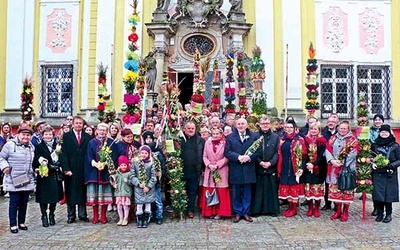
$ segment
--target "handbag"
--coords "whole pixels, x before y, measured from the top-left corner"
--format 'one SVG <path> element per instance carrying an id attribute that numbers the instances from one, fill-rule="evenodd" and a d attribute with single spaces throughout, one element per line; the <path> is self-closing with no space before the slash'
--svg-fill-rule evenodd
<path id="1" fill-rule="evenodd" d="M 339 173 L 337 182 L 338 184 L 338 189 L 342 191 L 347 190 L 351 190 L 356 188 L 356 172 L 351 170 L 349 166 L 345 166 L 347 167 L 343 167 L 340 173 Z"/>
<path id="2" fill-rule="evenodd" d="M 213 206 L 219 204 L 219 199 L 217 191 L 216 193 L 216 188 L 214 188 L 211 193 L 207 190 L 205 195 L 206 197 L 206 202 L 207 206 Z"/>
<path id="3" fill-rule="evenodd" d="M 213 206 L 219 204 L 219 199 L 217 191 L 216 192 L 215 181 L 214 183 L 214 187 L 211 193 L 209 190 L 206 190 L 205 194 L 206 198 L 206 205 L 209 206 Z M 212 174 L 210 171 L 208 182 L 210 185 L 210 178 Z M 209 184 L 208 186 L 210 186 Z"/>
<path id="4" fill-rule="evenodd" d="M 23 187 L 29 184 L 30 183 L 30 179 L 27 173 L 25 173 L 16 177 L 12 177 L 12 182 L 14 187 L 17 188 Z"/>

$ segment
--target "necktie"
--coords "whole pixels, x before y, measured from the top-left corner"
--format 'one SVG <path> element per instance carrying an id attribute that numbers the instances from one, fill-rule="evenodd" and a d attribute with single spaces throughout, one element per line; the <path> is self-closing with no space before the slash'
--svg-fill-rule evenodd
<path id="1" fill-rule="evenodd" d="M 77 139 L 79 145 L 81 141 L 81 136 L 79 132 L 77 134 Z"/>
<path id="2" fill-rule="evenodd" d="M 245 138 L 245 133 L 242 133 L 241 136 L 241 141 L 244 142 Z"/>

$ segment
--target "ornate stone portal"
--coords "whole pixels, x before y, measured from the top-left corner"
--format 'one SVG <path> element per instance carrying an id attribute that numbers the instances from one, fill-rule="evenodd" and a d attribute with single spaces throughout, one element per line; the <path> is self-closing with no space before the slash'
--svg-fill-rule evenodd
<path id="1" fill-rule="evenodd" d="M 158 7 L 153 13 L 153 18 L 151 23 L 146 23 L 148 32 L 154 39 L 154 45 L 153 50 L 157 63 L 157 83 L 162 83 L 162 72 L 166 70 L 179 73 L 191 73 L 193 70 L 193 55 L 196 48 L 200 51 L 203 56 L 207 55 L 211 56 L 212 61 L 218 60 L 223 76 L 225 67 L 225 54 L 229 52 L 243 51 L 243 38 L 247 35 L 253 24 L 246 23 L 245 16 L 242 9 L 242 0 L 229 0 L 232 7 L 226 16 L 221 8 L 225 0 L 165 0 L 163 1 L 158 1 Z M 156 85 L 155 92 L 160 91 Z M 211 86 L 212 77 L 210 82 L 206 84 Z M 172 10 L 171 6 L 177 6 Z M 171 7 L 166 7 L 167 3 Z M 213 71 L 210 67 L 209 71 Z"/>

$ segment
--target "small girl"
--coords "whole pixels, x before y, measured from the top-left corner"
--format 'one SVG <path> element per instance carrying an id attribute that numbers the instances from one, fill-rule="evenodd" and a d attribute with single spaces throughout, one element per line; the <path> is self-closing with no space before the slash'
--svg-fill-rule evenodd
<path id="1" fill-rule="evenodd" d="M 117 225 L 120 226 L 125 226 L 128 224 L 129 208 L 130 210 L 131 200 L 130 200 L 132 193 L 132 189 L 128 180 L 130 173 L 130 167 L 128 158 L 123 155 L 118 158 L 118 169 L 116 173 L 116 178 L 114 186 L 115 190 L 116 201 L 119 218 Z"/>
<path id="2" fill-rule="evenodd" d="M 130 179 L 131 183 L 134 187 L 135 197 L 135 202 L 137 205 L 137 209 L 136 213 L 137 217 L 137 228 L 147 228 L 151 212 L 151 203 L 155 202 L 155 186 L 157 181 L 155 168 L 153 167 L 154 163 L 151 159 L 150 155 L 151 151 L 150 147 L 146 145 L 139 148 L 139 159 L 134 159 L 134 163 L 133 167 L 130 172 Z M 143 204 L 145 208 L 143 213 Z"/>

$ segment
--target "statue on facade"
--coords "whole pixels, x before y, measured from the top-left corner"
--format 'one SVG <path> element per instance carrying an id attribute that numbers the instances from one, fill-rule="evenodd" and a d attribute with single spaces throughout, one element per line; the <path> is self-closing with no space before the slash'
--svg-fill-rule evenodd
<path id="1" fill-rule="evenodd" d="M 150 91 L 154 91 L 156 81 L 157 73 L 157 62 L 155 58 L 154 57 L 154 52 L 152 51 L 151 50 L 145 58 L 144 57 L 144 62 L 146 65 L 147 70 L 146 73 L 146 81 L 148 85 L 148 90 Z"/>
<path id="2" fill-rule="evenodd" d="M 172 0 L 158 0 L 157 2 L 157 6 L 156 11 L 162 12 L 163 11 L 167 11 L 170 4 L 170 1 Z"/>
<path id="3" fill-rule="evenodd" d="M 229 0 L 230 4 L 231 2 L 231 7 L 229 12 L 235 12 L 239 13 L 243 12 L 243 5 L 242 0 Z"/>

